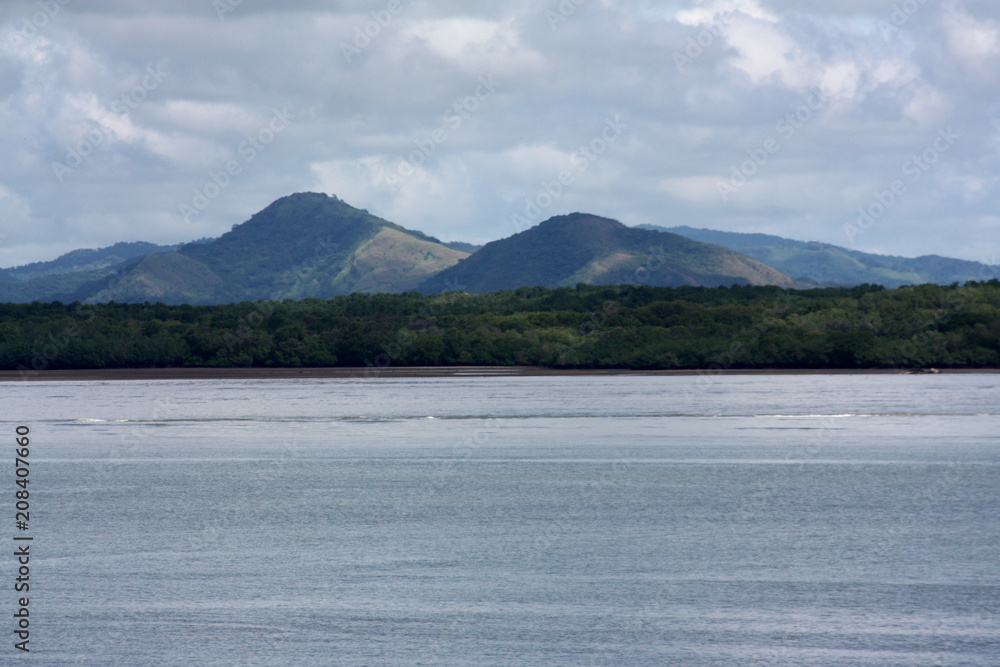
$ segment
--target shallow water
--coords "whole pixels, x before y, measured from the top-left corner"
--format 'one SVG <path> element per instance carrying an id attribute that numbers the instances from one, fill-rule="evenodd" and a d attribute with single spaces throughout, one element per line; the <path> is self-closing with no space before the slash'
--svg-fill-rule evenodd
<path id="1" fill-rule="evenodd" d="M 996 665 L 1000 645 L 1000 375 L 697 377 L 620 376 L 22 383 L 0 385 L 5 432 L 25 423 L 32 428 L 32 659 L 40 664 L 495 665 Z M 13 576 L 13 558 L 3 559 L 4 576 Z"/>

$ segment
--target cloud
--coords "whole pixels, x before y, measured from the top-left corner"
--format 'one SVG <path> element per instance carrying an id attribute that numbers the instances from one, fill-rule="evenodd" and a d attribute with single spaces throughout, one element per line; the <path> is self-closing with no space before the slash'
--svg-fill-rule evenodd
<path id="1" fill-rule="evenodd" d="M 996 216 L 1000 106 L 993 91 L 1000 49 L 1000 6 L 981 1 L 909 4 L 863 0 L 685 0 L 667 5 L 646 0 L 569 3 L 401 1 L 394 13 L 386 3 L 299 1 L 276 3 L 232 2 L 223 14 L 201 0 L 68 2 L 43 17 L 36 2 L 0 2 L 0 143 L 5 169 L 0 175 L 0 267 L 51 258 L 66 250 L 136 239 L 167 243 L 223 233 L 278 197 L 306 189 L 330 192 L 395 222 L 450 240 L 488 241 L 515 232 L 514 220 L 566 169 L 574 179 L 539 212 L 545 216 L 581 210 L 617 217 L 629 224 L 648 222 L 772 233 L 845 245 L 843 227 L 933 141 L 939 129 L 950 126 L 960 135 L 870 232 L 855 239 L 858 249 L 957 255 L 1000 254 Z M 629 129 L 581 171 L 574 159 L 616 115 Z M 717 189 L 770 138 L 779 148 L 727 199 Z M 240 169 L 206 206 L 187 218 L 180 212 L 233 160 Z M 294 114 L 286 129 L 269 137 L 266 129 L 276 109 Z M 802 107 L 817 90 L 827 101 L 805 114 Z M 483 77 L 498 82 L 487 96 L 481 89 Z M 270 139 L 252 152 L 244 150 L 257 137 Z M 166 74 L 150 86 L 150 67 Z"/>
<path id="2" fill-rule="evenodd" d="M 993 60 L 1000 52 L 1000 41 L 996 22 L 986 20 L 980 21 L 962 12 L 951 9 L 942 16 L 949 47 L 956 56 L 972 66 L 980 66 L 984 60 Z"/>

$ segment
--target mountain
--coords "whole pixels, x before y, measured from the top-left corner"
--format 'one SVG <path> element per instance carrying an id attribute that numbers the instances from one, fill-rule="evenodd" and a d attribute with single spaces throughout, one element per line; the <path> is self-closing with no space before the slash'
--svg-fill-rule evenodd
<path id="1" fill-rule="evenodd" d="M 989 267 L 980 263 L 932 255 L 910 258 L 866 253 L 824 243 L 798 241 L 765 234 L 727 232 L 687 227 L 660 227 L 652 225 L 639 225 L 638 228 L 680 235 L 696 241 L 716 244 L 744 254 L 802 281 L 825 286 L 851 286 L 866 283 L 882 285 L 888 287 L 932 283 L 945 285 L 973 280 L 983 280 L 993 275 Z"/>
<path id="2" fill-rule="evenodd" d="M 487 244 L 470 257 L 430 278 L 418 287 L 424 293 L 454 290 L 482 293 L 527 286 L 559 287 L 585 283 L 598 285 L 637 283 L 660 286 L 700 285 L 713 286 L 740 284 L 794 286 L 794 281 L 779 271 L 725 248 L 695 241 L 677 235 L 628 227 L 615 220 L 582 213 L 553 217 L 526 231 Z"/>
<path id="3" fill-rule="evenodd" d="M 148 254 L 171 252 L 180 246 L 166 246 L 143 242 L 121 243 L 104 248 L 75 250 L 50 261 L 33 263 L 6 269 L 0 269 L 0 302 L 72 301 L 77 293 L 86 286 L 106 278 L 130 261 Z"/>
<path id="4" fill-rule="evenodd" d="M 175 252 L 145 255 L 116 275 L 88 287 L 89 294 L 77 295 L 90 302 L 115 301 L 128 302 L 159 301 L 165 303 L 209 304 L 262 299 L 326 298 L 353 292 L 398 292 L 411 290 L 432 275 L 451 266 L 469 255 L 448 247 L 434 238 L 402 227 L 352 207 L 333 196 L 316 193 L 299 193 L 281 198 L 214 241 L 184 245 Z"/>
<path id="5" fill-rule="evenodd" d="M 112 246 L 96 249 L 85 249 L 75 250 L 50 261 L 33 263 L 2 270 L 0 277 L 11 280 L 27 281 L 36 278 L 53 275 L 100 270 L 121 264 L 128 260 L 150 254 L 169 252 L 176 250 L 179 246 L 166 246 L 143 242 L 119 242 Z"/>
<path id="6" fill-rule="evenodd" d="M 480 249 L 483 246 L 464 242 L 457 241 L 455 242 L 440 242 L 444 245 L 448 247 L 471 255 Z"/>
<path id="7" fill-rule="evenodd" d="M 61 301 L 65 302 L 73 301 L 75 296 L 84 286 L 106 278 L 115 272 L 113 266 L 104 269 L 67 273 L 46 275 L 26 280 L 10 279 L 0 274 L 0 302 L 11 303 L 20 303 Z"/>

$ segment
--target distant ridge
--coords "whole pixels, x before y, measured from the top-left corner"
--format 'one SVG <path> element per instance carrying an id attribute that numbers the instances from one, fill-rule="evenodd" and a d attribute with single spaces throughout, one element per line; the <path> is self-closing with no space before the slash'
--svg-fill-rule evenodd
<path id="1" fill-rule="evenodd" d="M 0 277 L 9 279 L 25 281 L 45 276 L 84 271 L 98 270 L 120 264 L 130 259 L 146 255 L 174 251 L 179 245 L 167 246 L 144 242 L 120 242 L 111 246 L 95 249 L 83 249 L 75 250 L 60 256 L 54 260 L 42 262 L 36 262 L 24 265 L 0 270 Z"/>
<path id="2" fill-rule="evenodd" d="M 981 263 L 932 255 L 912 258 L 865 253 L 825 243 L 799 241 L 766 234 L 729 232 L 694 228 L 686 226 L 664 227 L 639 224 L 638 228 L 681 235 L 694 240 L 716 244 L 744 254 L 785 273 L 797 280 L 823 286 L 852 286 L 866 283 L 892 287 L 930 283 L 942 285 L 989 279 L 995 275 L 989 267 Z"/>
<path id="3" fill-rule="evenodd" d="M 464 261 L 428 279 L 419 287 L 422 292 L 434 292 L 456 289 L 479 293 L 529 286 L 558 287 L 585 283 L 597 285 L 637 283 L 660 286 L 700 285 L 713 286 L 740 284 L 794 286 L 794 281 L 780 272 L 733 251 L 687 239 L 677 235 L 630 228 L 615 220 L 583 213 L 575 213 L 551 218 L 528 230 L 488 244 Z"/>
<path id="4" fill-rule="evenodd" d="M 380 218 L 328 194 L 304 192 L 280 198 L 219 237 L 170 246 L 142 242 L 118 243 L 105 248 L 76 250 L 49 261 L 0 270 L 0 302 L 161 302 L 167 304 L 220 304 L 240 301 L 327 298 L 353 293 L 377 293 L 465 291 L 480 293 L 524 287 L 628 284 L 680 286 L 772 285 L 788 288 L 871 284 L 892 287 L 924 283 L 951 284 L 995 277 L 992 268 L 979 263 L 936 256 L 908 258 L 869 254 L 828 244 L 797 241 L 771 235 L 724 232 L 689 227 L 627 226 L 610 218 L 584 213 L 556 216 L 518 234 L 480 246 L 459 241 L 447 242 Z"/>
<path id="5" fill-rule="evenodd" d="M 433 237 L 396 225 L 348 205 L 334 196 L 318 193 L 299 193 L 278 199 L 246 221 L 209 243 L 183 245 L 177 252 L 145 256 L 119 277 L 89 294 L 87 301 L 160 301 L 166 303 L 206 304 L 265 299 L 328 298 L 353 292 L 396 292 L 414 289 L 421 281 L 467 257 L 467 253 L 445 246 Z"/>
<path id="6" fill-rule="evenodd" d="M 0 299 L 10 302 L 52 301 L 57 300 L 70 301 L 87 286 L 110 276 L 129 262 L 146 255 L 175 251 L 179 246 L 167 246 L 144 242 L 121 242 L 105 248 L 75 250 L 60 256 L 54 260 L 29 264 L 0 270 Z"/>

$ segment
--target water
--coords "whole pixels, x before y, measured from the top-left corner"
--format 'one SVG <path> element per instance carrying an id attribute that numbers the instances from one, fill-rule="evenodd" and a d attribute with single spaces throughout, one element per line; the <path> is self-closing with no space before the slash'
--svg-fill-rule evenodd
<path id="1" fill-rule="evenodd" d="M 49 383 L 1 383 L 3 433 L 23 423 L 32 427 L 32 659 L 47 665 L 998 665 L 1000 655 L 1000 375 L 895 376 L 891 375 L 696 377 L 614 376 Z M 3 604 L 10 629 L 15 595 L 4 583 Z M 13 661 L 12 635 L 6 630 L 0 663 Z M 3 578 L 12 581 L 14 562 L 0 557 Z"/>

